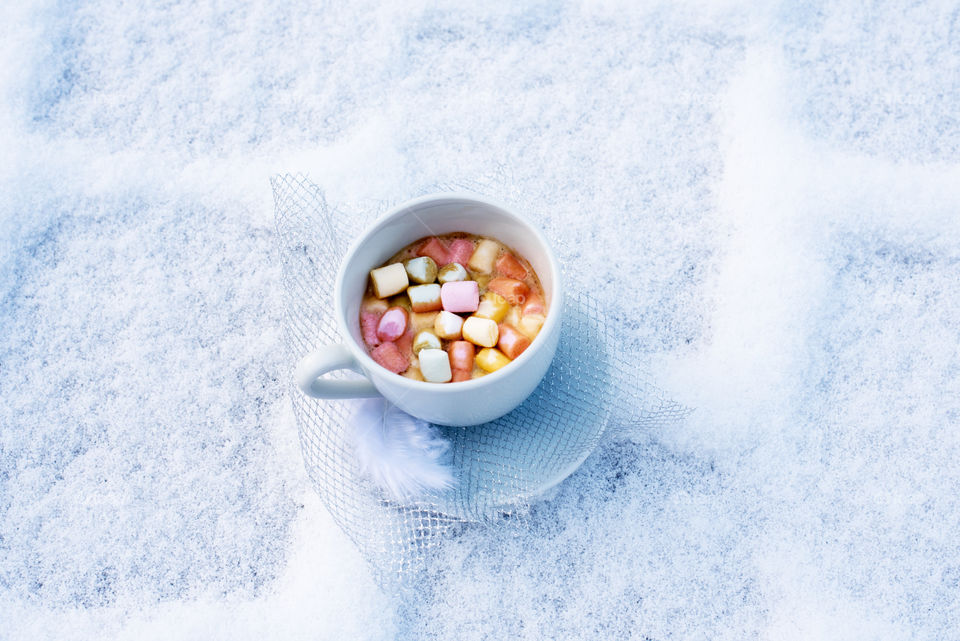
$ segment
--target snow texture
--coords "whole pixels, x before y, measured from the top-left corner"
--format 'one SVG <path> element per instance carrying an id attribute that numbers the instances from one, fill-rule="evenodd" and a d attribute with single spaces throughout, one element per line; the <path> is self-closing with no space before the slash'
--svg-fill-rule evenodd
<path id="1" fill-rule="evenodd" d="M 639 10 L 633 2 L 447 3 L 138 3 L 12 1 L 0 5 L 0 501 L 0 639 L 317 638 L 957 639 L 960 616 L 960 126 L 960 13 L 954 3 L 655 4 Z M 398 201 L 422 185 L 499 173 L 552 214 L 543 231 L 571 254 L 584 286 L 604 302 L 628 349 L 644 353 L 654 379 L 696 412 L 687 423 L 602 449 L 531 513 L 527 530 L 466 529 L 439 549 L 416 600 L 396 601 L 377 591 L 368 568 L 313 494 L 303 470 L 288 398 L 269 175 L 287 170 L 307 173 L 334 202 Z"/>

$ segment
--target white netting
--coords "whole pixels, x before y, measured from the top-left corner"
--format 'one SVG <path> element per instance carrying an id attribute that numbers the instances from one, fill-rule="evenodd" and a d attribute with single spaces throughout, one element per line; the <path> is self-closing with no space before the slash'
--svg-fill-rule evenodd
<path id="1" fill-rule="evenodd" d="M 625 437 L 635 430 L 682 420 L 687 410 L 665 398 L 639 371 L 637 359 L 621 353 L 594 298 L 571 290 L 566 297 L 561 338 L 554 362 L 539 387 L 518 409 L 493 422 L 468 428 L 438 427 L 449 441 L 456 484 L 450 491 L 434 493 L 411 505 L 399 505 L 384 498 L 380 490 L 361 476 L 348 431 L 353 401 L 322 401 L 306 397 L 291 384 L 291 393 L 306 470 L 331 514 L 371 564 L 378 581 L 386 588 L 401 586 L 424 561 L 428 550 L 464 523 L 483 521 L 522 527 L 526 508 L 534 497 L 571 474 L 602 440 Z M 332 311 L 332 287 L 343 253 L 353 238 L 389 206 L 386 202 L 360 208 L 330 207 L 319 188 L 302 176 L 284 175 L 272 178 L 286 305 L 286 342 L 291 371 L 299 357 L 319 347 L 344 340 L 336 331 Z M 475 185 L 441 185 L 420 191 L 492 191 Z M 522 206 L 517 209 L 535 220 L 536 212 Z M 590 346 L 589 359 L 583 357 L 583 345 Z"/>

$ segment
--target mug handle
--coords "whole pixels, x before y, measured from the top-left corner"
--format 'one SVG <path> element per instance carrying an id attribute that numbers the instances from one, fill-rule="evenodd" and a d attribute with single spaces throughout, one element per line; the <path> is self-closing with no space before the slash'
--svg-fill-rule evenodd
<path id="1" fill-rule="evenodd" d="M 297 365 L 294 376 L 294 380 L 301 391 L 308 396 L 320 399 L 366 398 L 381 396 L 369 379 L 359 380 L 336 380 L 319 378 L 328 372 L 340 369 L 348 369 L 363 374 L 358 363 L 347 347 L 343 344 L 325 346 L 303 357 Z"/>

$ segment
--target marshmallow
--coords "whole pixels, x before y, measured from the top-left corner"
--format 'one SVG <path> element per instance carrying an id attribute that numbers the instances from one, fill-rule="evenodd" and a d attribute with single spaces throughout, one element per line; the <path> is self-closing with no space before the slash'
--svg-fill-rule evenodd
<path id="1" fill-rule="evenodd" d="M 463 338 L 473 343 L 482 347 L 494 347 L 497 343 L 499 335 L 497 323 L 492 320 L 473 316 L 471 316 L 464 321 L 462 329 Z"/>
<path id="2" fill-rule="evenodd" d="M 452 373 L 452 377 L 451 382 L 459 382 L 468 381 L 473 378 L 472 374 L 472 370 L 454 369 Z"/>
<path id="3" fill-rule="evenodd" d="M 448 340 L 460 340 L 463 321 L 461 317 L 453 313 L 445 311 L 441 311 L 435 319 L 434 328 L 434 332 L 441 338 Z"/>
<path id="4" fill-rule="evenodd" d="M 436 279 L 438 270 L 437 264 L 430 256 L 422 256 L 405 261 L 403 265 L 410 280 L 416 283 L 423 284 L 433 283 Z"/>
<path id="5" fill-rule="evenodd" d="M 426 329 L 433 329 L 438 312 L 437 311 L 418 313 L 413 311 L 410 315 L 410 323 L 414 332 L 418 333 Z"/>
<path id="6" fill-rule="evenodd" d="M 385 342 L 376 347 L 370 352 L 370 356 L 379 364 L 385 368 L 395 373 L 400 373 L 406 370 L 409 365 L 408 357 L 401 353 L 397 345 L 392 342 Z"/>
<path id="7" fill-rule="evenodd" d="M 435 311 L 441 309 L 441 285 L 434 283 L 412 286 L 407 288 L 407 292 L 410 302 L 412 311 L 420 313 L 421 312 Z"/>
<path id="8" fill-rule="evenodd" d="M 459 340 L 450 344 L 449 353 L 451 365 L 454 370 L 465 370 L 469 372 L 472 370 L 475 356 L 475 348 L 473 344 L 467 341 Z"/>
<path id="9" fill-rule="evenodd" d="M 442 345 L 440 339 L 432 332 L 425 330 L 416 334 L 412 344 L 412 351 L 415 356 L 423 349 L 441 349 Z"/>
<path id="10" fill-rule="evenodd" d="M 406 331 L 394 342 L 403 355 L 408 355 L 412 353 L 412 346 L 414 339 L 414 333 L 408 322 Z"/>
<path id="11" fill-rule="evenodd" d="M 521 319 L 521 312 L 519 306 L 510 306 L 508 311 L 502 321 L 504 323 L 512 326 L 517 327 Z"/>
<path id="12" fill-rule="evenodd" d="M 360 323 L 362 336 L 365 343 L 371 347 L 379 345 L 381 341 L 377 334 L 377 330 L 382 313 L 362 311 L 360 313 Z"/>
<path id="13" fill-rule="evenodd" d="M 441 284 L 456 281 L 462 281 L 467 279 L 467 272 L 463 265 L 459 263 L 454 262 L 446 265 L 439 270 L 437 279 Z"/>
<path id="14" fill-rule="evenodd" d="M 458 263 L 465 266 L 473 254 L 475 248 L 474 241 L 468 238 L 459 238 L 451 241 L 449 249 L 449 259 L 450 263 Z"/>
<path id="15" fill-rule="evenodd" d="M 370 272 L 370 276 L 376 297 L 381 298 L 392 296 L 405 290 L 409 283 L 407 273 L 401 263 L 394 263 L 383 267 L 375 269 Z"/>
<path id="16" fill-rule="evenodd" d="M 511 326 L 501 323 L 498 327 L 499 334 L 498 343 L 498 347 L 506 356 L 512 360 L 517 358 L 531 343 L 531 339 L 526 336 Z"/>
<path id="17" fill-rule="evenodd" d="M 489 291 L 480 302 L 475 315 L 484 318 L 490 319 L 498 323 L 503 321 L 511 307 L 503 297 L 498 294 Z"/>
<path id="18" fill-rule="evenodd" d="M 522 311 L 523 315 L 534 314 L 538 314 L 542 315 L 545 313 L 546 309 L 545 303 L 543 299 L 540 295 L 531 293 L 527 298 L 523 306 Z"/>
<path id="19" fill-rule="evenodd" d="M 507 252 L 502 255 L 496 262 L 496 271 L 503 276 L 519 280 L 525 279 L 527 275 L 527 270 L 513 255 Z"/>
<path id="20" fill-rule="evenodd" d="M 406 329 L 407 323 L 407 314 L 405 310 L 399 307 L 392 307 L 385 312 L 379 321 L 377 328 L 377 336 L 382 341 L 395 341 L 403 335 Z"/>
<path id="21" fill-rule="evenodd" d="M 476 357 L 476 363 L 479 367 L 487 372 L 493 372 L 510 363 L 511 361 L 508 357 L 498 350 L 494 348 L 486 348 L 481 350 Z"/>
<path id="22" fill-rule="evenodd" d="M 445 265 L 450 262 L 448 250 L 442 242 L 437 237 L 430 237 L 417 251 L 417 256 L 428 256 L 433 259 L 437 265 Z"/>
<path id="23" fill-rule="evenodd" d="M 488 239 L 483 239 L 478 244 L 466 266 L 473 271 L 487 274 L 493 271 L 495 261 L 499 253 L 502 246 L 498 242 Z"/>
<path id="24" fill-rule="evenodd" d="M 419 360 L 421 373 L 427 382 L 440 383 L 444 383 L 450 381 L 452 377 L 452 373 L 447 352 L 441 349 L 423 349 L 419 354 Z"/>
<path id="25" fill-rule="evenodd" d="M 522 317 L 516 327 L 520 332 L 532 340 L 534 339 L 539 332 L 545 320 L 544 316 L 537 314 L 522 315 Z"/>
<path id="26" fill-rule="evenodd" d="M 462 313 L 463 312 L 473 312 L 477 310 L 479 303 L 479 287 L 476 281 L 458 281 L 444 283 L 441 287 L 441 297 L 443 309 L 450 312 Z"/>
<path id="27" fill-rule="evenodd" d="M 502 296 L 511 304 L 523 305 L 527 296 L 530 292 L 529 287 L 522 281 L 510 278 L 495 278 L 490 280 L 487 286 L 488 291 L 494 292 Z"/>

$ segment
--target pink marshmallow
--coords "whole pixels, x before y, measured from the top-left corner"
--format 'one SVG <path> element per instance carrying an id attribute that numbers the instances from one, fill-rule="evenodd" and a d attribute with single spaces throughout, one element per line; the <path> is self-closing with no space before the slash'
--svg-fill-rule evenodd
<path id="1" fill-rule="evenodd" d="M 394 307 L 387 310 L 380 319 L 377 329 L 377 336 L 382 342 L 394 341 L 401 337 L 405 332 L 407 324 L 407 313 L 402 307 Z"/>
<path id="2" fill-rule="evenodd" d="M 391 342 L 385 342 L 370 351 L 370 355 L 378 364 L 395 373 L 400 373 L 406 370 L 409 366 L 409 360 L 407 356 L 401 352 L 395 343 Z"/>
<path id="3" fill-rule="evenodd" d="M 475 249 L 474 242 L 466 238 L 460 238 L 452 240 L 449 247 L 449 262 L 454 263 L 458 263 L 463 266 L 466 266 Z"/>
<path id="4" fill-rule="evenodd" d="M 465 281 L 457 281 L 444 283 L 441 288 L 441 298 L 443 309 L 449 312 L 457 313 L 477 311 L 479 304 L 479 287 L 476 281 L 467 280 Z"/>
<path id="5" fill-rule="evenodd" d="M 381 315 L 381 313 L 361 311 L 360 316 L 360 322 L 363 339 L 367 345 L 374 347 L 380 344 L 381 341 L 377 334 L 377 330 Z"/>

